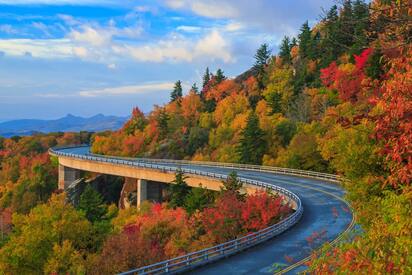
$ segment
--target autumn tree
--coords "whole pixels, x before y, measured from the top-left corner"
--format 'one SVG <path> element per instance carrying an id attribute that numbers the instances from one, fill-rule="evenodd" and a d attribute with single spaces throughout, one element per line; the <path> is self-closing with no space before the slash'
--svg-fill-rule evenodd
<path id="1" fill-rule="evenodd" d="M 14 232 L 10 235 L 10 239 L 0 250 L 0 270 L 14 274 L 43 274 L 43 270 L 51 270 L 58 266 L 56 256 L 53 251 L 64 249 L 74 256 L 64 260 L 66 268 L 58 268 L 66 273 L 70 270 L 84 270 L 83 263 L 79 256 L 75 256 L 75 254 L 79 255 L 87 250 L 90 235 L 92 231 L 92 227 L 90 223 L 82 214 L 78 212 L 70 205 L 66 203 L 64 195 L 54 195 L 47 204 L 42 204 L 32 209 L 29 215 L 17 215 L 13 218 Z"/>
<path id="2" fill-rule="evenodd" d="M 286 113 L 287 111 L 293 95 L 293 87 L 292 83 L 293 77 L 293 70 L 289 67 L 279 67 L 272 63 L 269 65 L 268 79 L 266 87 L 263 91 L 263 96 L 268 103 L 272 110 L 272 113 Z"/>
<path id="3" fill-rule="evenodd" d="M 135 133 L 135 131 L 140 130 L 138 131 L 143 131 L 146 125 L 147 125 L 147 121 L 144 114 L 143 113 L 138 107 L 133 108 L 133 109 L 131 118 L 126 122 L 122 129 L 127 135 L 131 135 Z"/>

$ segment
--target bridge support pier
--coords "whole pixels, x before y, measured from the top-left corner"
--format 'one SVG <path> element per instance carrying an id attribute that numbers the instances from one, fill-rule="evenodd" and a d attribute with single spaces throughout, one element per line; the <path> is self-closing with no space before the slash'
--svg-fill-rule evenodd
<path id="1" fill-rule="evenodd" d="M 148 184 L 146 180 L 138 179 L 137 182 L 137 207 L 141 207 L 140 206 L 142 202 L 148 199 Z"/>
<path id="2" fill-rule="evenodd" d="M 125 209 L 130 207 L 135 206 L 139 207 L 145 201 L 162 202 L 166 184 L 159 182 L 149 181 L 142 179 L 129 178 L 125 178 L 122 190 L 120 194 L 119 204 L 119 208 Z"/>
<path id="3" fill-rule="evenodd" d="M 75 169 L 67 167 L 64 166 L 59 164 L 58 171 L 58 189 L 61 190 L 66 190 L 67 187 L 73 182 L 79 179 L 80 179 L 80 170 Z"/>
<path id="4" fill-rule="evenodd" d="M 147 181 L 142 179 L 129 178 L 125 178 L 125 182 L 124 182 L 120 197 L 119 204 L 119 208 L 128 208 L 132 206 L 132 204 L 135 204 L 135 206 L 140 207 L 141 203 L 146 200 L 148 200 L 148 187 L 149 185 Z M 135 194 L 135 198 L 131 199 L 130 194 Z"/>

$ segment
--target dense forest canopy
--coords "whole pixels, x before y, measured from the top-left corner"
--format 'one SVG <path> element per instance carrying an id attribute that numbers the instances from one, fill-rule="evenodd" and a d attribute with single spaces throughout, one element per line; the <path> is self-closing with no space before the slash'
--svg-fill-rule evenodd
<path id="1" fill-rule="evenodd" d="M 228 78 L 221 68 L 212 73 L 206 68 L 201 84 L 195 84 L 185 92 L 179 79 L 171 92 L 170 103 L 156 107 L 146 116 L 136 106 L 129 121 L 119 131 L 98 133 L 91 137 L 93 153 L 138 157 L 152 157 L 260 164 L 334 173 L 344 176 L 348 199 L 354 208 L 362 231 L 340 246 L 314 252 L 308 268 L 315 273 L 412 273 L 412 226 L 411 222 L 412 212 L 412 6 L 409 0 L 375 0 L 371 2 L 346 0 L 324 12 L 321 20 L 313 26 L 304 21 L 297 37 L 284 37 L 277 53 L 270 52 L 273 45 L 263 44 L 257 51 L 251 69 L 235 78 Z M 184 185 L 184 175 L 176 176 L 179 185 L 171 199 L 172 207 L 153 205 L 140 210 L 119 211 L 113 206 L 107 207 L 96 192 L 86 191 L 80 208 L 64 207 L 64 195 L 51 195 L 57 186 L 57 169 L 55 160 L 48 158 L 47 150 L 50 146 L 88 142 L 90 137 L 88 133 L 74 134 L 69 133 L 0 139 L 0 206 L 2 210 L 2 246 L 0 250 L 0 269 L 10 272 L 81 273 L 117 272 L 126 269 L 132 262 L 147 263 L 148 258 L 161 259 L 215 243 L 266 225 L 271 222 L 247 224 L 247 213 L 233 212 L 233 205 L 255 211 L 262 205 L 270 205 L 277 209 L 276 199 L 258 195 L 250 202 L 234 191 L 216 197 L 202 188 L 188 191 Z M 219 218 L 222 208 L 244 232 L 233 232 L 206 218 L 212 214 Z M 163 228 L 177 243 L 154 239 L 147 233 Z M 138 251 L 135 246 L 150 247 L 153 242 L 162 243 L 147 254 Z M 202 224 L 202 229 L 213 233 L 203 235 L 187 225 L 192 223 Z M 64 231 L 58 224 L 63 223 L 80 230 Z M 111 254 L 119 265 L 104 262 Z M 51 232 L 42 234 L 37 228 L 54 228 Z M 24 266 L 21 259 L 33 258 L 29 266 Z M 140 225 L 149 220 L 146 228 Z M 112 254 L 118 250 L 125 254 Z M 222 235 L 223 230 L 231 236 Z"/>

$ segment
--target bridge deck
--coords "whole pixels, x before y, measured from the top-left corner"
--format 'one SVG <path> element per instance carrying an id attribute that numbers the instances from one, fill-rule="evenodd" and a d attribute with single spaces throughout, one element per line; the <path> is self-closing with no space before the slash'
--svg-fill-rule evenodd
<path id="1" fill-rule="evenodd" d="M 341 233 L 345 231 L 352 222 L 353 216 L 347 205 L 342 199 L 344 191 L 340 186 L 319 180 L 299 177 L 275 174 L 270 172 L 261 171 L 237 170 L 239 177 L 262 181 L 288 189 L 300 197 L 304 208 L 304 214 L 298 224 L 282 234 L 264 243 L 230 257 L 202 267 L 191 272 L 199 274 L 273 274 L 277 266 L 288 267 L 310 255 L 313 250 L 319 248 L 323 243 L 335 240 Z M 228 174 L 234 169 L 219 167 L 210 167 L 197 165 L 185 164 L 180 167 L 222 174 Z M 60 150 L 62 151 L 80 155 L 87 155 L 89 148 L 85 147 Z M 294 274 L 306 268 L 301 265 L 290 270 L 287 274 Z M 178 164 L 171 164 L 166 162 L 161 165 L 175 167 Z"/>

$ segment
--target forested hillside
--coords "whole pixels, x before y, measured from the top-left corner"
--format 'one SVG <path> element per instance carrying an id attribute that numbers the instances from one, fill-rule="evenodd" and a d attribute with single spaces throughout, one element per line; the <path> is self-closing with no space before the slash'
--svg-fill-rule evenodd
<path id="1" fill-rule="evenodd" d="M 177 81 L 168 104 L 156 107 L 146 116 L 136 106 L 130 119 L 119 131 L 98 133 L 91 137 L 89 133 L 60 133 L 27 137 L 0 138 L 0 274 L 112 274 L 210 246 L 261 229 L 282 219 L 291 211 L 279 196 L 262 192 L 245 197 L 235 174 L 231 175 L 220 192 L 211 192 L 202 187 L 189 189 L 182 173 L 177 173 L 165 204 L 144 204 L 138 211 L 134 208 L 123 210 L 111 205 L 89 185 L 80 197 L 78 205 L 72 206 L 57 190 L 57 161 L 46 152 L 52 146 L 92 142 L 92 149 L 95 153 L 139 157 L 152 157 L 261 164 L 336 173 L 345 177 L 344 187 L 348 191 L 347 198 L 354 208 L 360 228 L 348 241 L 336 247 L 314 252 L 308 268 L 312 273 L 375 274 L 412 274 L 412 222 L 412 6 L 408 0 L 373 0 L 370 4 L 358 0 L 347 1 L 324 12 L 322 19 L 315 25 L 303 24 L 296 37 L 284 37 L 277 53 L 270 50 L 276 45 L 262 44 L 255 54 L 255 62 L 248 71 L 234 78 L 226 78 L 223 69 L 205 71 L 202 83 L 194 84 L 189 91 L 183 91 L 181 81 Z"/>
<path id="2" fill-rule="evenodd" d="M 410 253 L 412 247 L 411 226 L 412 207 L 410 182 L 412 178 L 412 46 L 412 9 L 410 1 L 375 0 L 370 4 L 358 0 L 345 2 L 340 6 L 334 6 L 324 14 L 323 19 L 314 26 L 303 24 L 297 37 L 285 37 L 280 46 L 280 51 L 274 55 L 270 52 L 271 45 L 264 44 L 256 51 L 254 67 L 235 79 L 227 78 L 221 69 L 211 74 L 207 68 L 200 86 L 194 85 L 184 97 L 181 81 L 177 81 L 168 104 L 156 107 L 147 117 L 137 108 L 133 110 L 132 117 L 119 132 L 95 135 L 92 149 L 96 153 L 127 156 L 137 156 L 263 164 L 337 173 L 348 179 L 345 185 L 363 231 L 354 240 L 323 254 L 315 255 L 310 268 L 318 272 L 347 272 L 410 273 L 412 264 Z"/>

